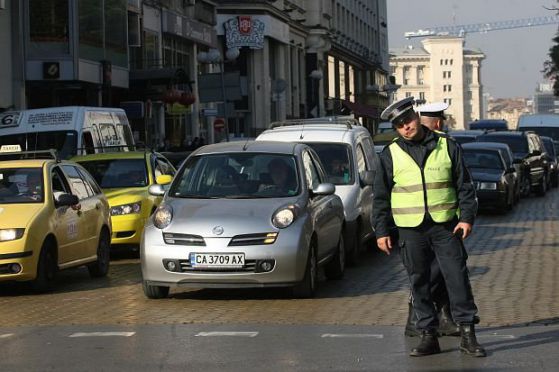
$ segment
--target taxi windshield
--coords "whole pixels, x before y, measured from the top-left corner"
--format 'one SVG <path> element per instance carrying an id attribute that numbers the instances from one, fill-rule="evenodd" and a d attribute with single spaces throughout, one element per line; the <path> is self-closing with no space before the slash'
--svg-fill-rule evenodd
<path id="1" fill-rule="evenodd" d="M 36 203 L 43 203 L 44 199 L 44 188 L 41 168 L 0 168 L 0 204 Z"/>
<path id="2" fill-rule="evenodd" d="M 148 186 L 148 181 L 146 163 L 145 159 L 105 159 L 107 160 L 83 161 L 79 162 L 94 178 L 103 189 L 116 188 L 143 187 Z"/>

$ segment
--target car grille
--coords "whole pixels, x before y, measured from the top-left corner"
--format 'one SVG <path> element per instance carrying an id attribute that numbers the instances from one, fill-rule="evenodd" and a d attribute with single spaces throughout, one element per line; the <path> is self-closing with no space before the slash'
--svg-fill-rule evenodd
<path id="1" fill-rule="evenodd" d="M 241 272 L 256 272 L 256 260 L 245 260 L 245 265 L 241 268 L 192 268 L 191 264 L 189 259 L 185 260 L 179 260 L 180 268 L 181 272 Z"/>
<path id="2" fill-rule="evenodd" d="M 231 240 L 228 245 L 231 246 L 239 246 L 260 245 L 273 244 L 277 237 L 278 233 L 275 232 L 271 233 L 266 233 L 246 234 L 234 236 Z"/>
<path id="3" fill-rule="evenodd" d="M 200 246 L 204 246 L 206 245 L 204 240 L 202 236 L 188 234 L 170 233 L 163 233 L 163 237 L 166 244 L 177 245 Z"/>

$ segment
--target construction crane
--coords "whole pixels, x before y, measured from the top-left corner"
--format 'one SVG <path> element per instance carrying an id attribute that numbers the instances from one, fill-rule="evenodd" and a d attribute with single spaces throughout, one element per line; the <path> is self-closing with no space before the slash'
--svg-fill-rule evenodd
<path id="1" fill-rule="evenodd" d="M 559 23 L 559 16 L 547 16 L 541 17 L 502 21 L 464 25 L 446 26 L 435 27 L 409 32 L 405 32 L 404 35 L 407 39 L 419 37 L 438 36 L 458 36 L 463 37 L 468 33 L 483 33 L 491 31 L 520 28 L 540 26 Z"/>

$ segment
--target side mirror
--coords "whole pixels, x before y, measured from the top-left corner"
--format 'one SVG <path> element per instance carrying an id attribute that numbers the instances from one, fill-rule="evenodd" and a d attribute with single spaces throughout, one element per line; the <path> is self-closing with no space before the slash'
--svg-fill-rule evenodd
<path id="1" fill-rule="evenodd" d="M 331 183 L 320 183 L 316 188 L 312 190 L 312 194 L 315 195 L 331 195 L 335 193 L 335 185 Z"/>
<path id="2" fill-rule="evenodd" d="M 366 171 L 361 171 L 359 174 L 360 182 L 362 186 L 372 186 L 374 181 L 374 171 L 370 170 L 364 170 Z"/>
<path id="3" fill-rule="evenodd" d="M 79 204 L 79 198 L 75 195 L 67 194 L 63 193 L 56 196 L 55 197 L 55 204 L 57 207 L 66 206 L 71 206 Z"/>
<path id="4" fill-rule="evenodd" d="M 158 184 L 153 184 L 155 185 L 151 185 L 148 189 L 149 194 L 155 196 L 162 196 L 165 194 L 165 190 L 163 186 L 164 185 Z"/>
<path id="5" fill-rule="evenodd" d="M 162 185 L 166 185 L 170 183 L 171 183 L 173 177 L 170 175 L 160 175 L 156 177 L 156 183 Z"/>

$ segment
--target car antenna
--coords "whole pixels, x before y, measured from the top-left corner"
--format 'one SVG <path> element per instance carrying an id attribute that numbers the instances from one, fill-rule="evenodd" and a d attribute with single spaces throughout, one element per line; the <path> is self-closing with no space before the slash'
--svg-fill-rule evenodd
<path id="1" fill-rule="evenodd" d="M 302 140 L 303 140 L 304 136 L 303 137 L 304 127 L 304 123 L 301 128 L 300 136 L 299 139 Z"/>
<path id="2" fill-rule="evenodd" d="M 247 137 L 247 139 L 244 145 L 243 146 L 242 150 L 245 151 L 246 151 L 248 147 L 249 137 Z"/>

